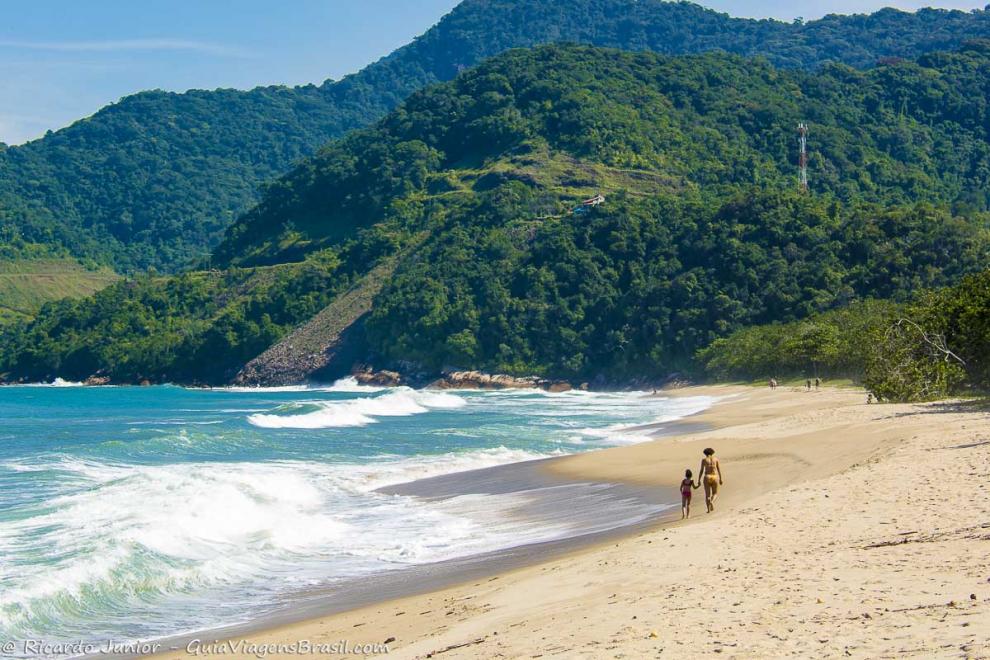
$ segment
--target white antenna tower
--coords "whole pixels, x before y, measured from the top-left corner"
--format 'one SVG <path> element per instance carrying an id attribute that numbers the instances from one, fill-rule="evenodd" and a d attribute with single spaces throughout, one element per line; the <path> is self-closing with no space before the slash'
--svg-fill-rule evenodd
<path id="1" fill-rule="evenodd" d="M 807 140 L 808 128 L 806 123 L 802 122 L 798 124 L 799 145 L 800 147 L 799 156 L 799 182 L 800 188 L 804 191 L 808 191 L 807 152 Z"/>

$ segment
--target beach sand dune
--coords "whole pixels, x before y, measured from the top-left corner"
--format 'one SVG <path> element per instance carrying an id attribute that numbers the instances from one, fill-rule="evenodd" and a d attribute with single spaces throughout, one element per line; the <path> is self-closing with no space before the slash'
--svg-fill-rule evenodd
<path id="1" fill-rule="evenodd" d="M 693 518 L 459 586 L 247 635 L 254 643 L 326 642 L 345 639 L 353 643 L 390 641 L 391 658 L 612 658 L 720 656 L 746 658 L 805 657 L 990 657 L 990 416 L 974 404 L 866 405 L 863 391 L 716 387 L 682 389 L 674 395 L 711 394 L 727 398 L 692 421 L 706 426 L 702 432 L 550 461 L 546 468 L 575 479 L 674 485 L 687 467 L 697 471 L 703 446 L 714 446 L 723 465 L 725 484 L 717 513 L 707 516 L 701 491 L 696 491 Z"/>

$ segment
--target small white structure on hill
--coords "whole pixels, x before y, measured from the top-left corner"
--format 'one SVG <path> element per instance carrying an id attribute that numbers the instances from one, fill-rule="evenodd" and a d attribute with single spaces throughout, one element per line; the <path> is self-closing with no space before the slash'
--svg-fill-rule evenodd
<path id="1" fill-rule="evenodd" d="M 605 197 L 599 193 L 593 197 L 582 201 L 579 205 L 572 210 L 573 213 L 582 213 L 605 202 Z"/>

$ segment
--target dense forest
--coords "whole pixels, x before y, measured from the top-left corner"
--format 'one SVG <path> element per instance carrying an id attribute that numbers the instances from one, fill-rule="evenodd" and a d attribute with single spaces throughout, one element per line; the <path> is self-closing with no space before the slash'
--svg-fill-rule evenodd
<path id="1" fill-rule="evenodd" d="M 375 364 L 416 364 L 428 370 L 454 366 L 582 379 L 661 375 L 695 368 L 698 350 L 753 324 L 795 322 L 874 297 L 906 302 L 919 290 L 943 287 L 985 267 L 990 251 L 988 108 L 990 46 L 975 42 L 957 52 L 926 55 L 913 62 L 891 61 L 866 71 L 833 64 L 814 75 L 724 53 L 677 57 L 568 45 L 515 50 L 415 95 L 375 126 L 332 144 L 268 187 L 264 201 L 234 224 L 212 259 L 215 271 L 121 281 L 91 299 L 54 304 L 0 336 L 0 369 L 11 378 L 82 378 L 99 373 L 119 381 L 226 382 L 244 362 L 310 316 L 385 257 L 400 257 L 393 279 L 380 294 L 362 330 Z M 794 127 L 803 118 L 811 126 L 811 189 L 805 193 L 796 186 Z M 591 209 L 577 204 L 598 191 L 607 202 Z"/>
<path id="2" fill-rule="evenodd" d="M 509 48 L 562 41 L 673 54 L 720 50 L 743 55 L 760 55 L 778 67 L 815 69 L 830 61 L 866 68 L 885 58 L 911 58 L 930 51 L 958 47 L 969 38 L 990 36 L 990 12 L 923 10 L 913 14 L 888 9 L 868 16 L 830 16 L 809 23 L 738 19 L 691 4 L 641 0 L 467 0 L 421 37 L 356 74 L 317 86 L 260 88 L 249 91 L 194 91 L 183 94 L 154 91 L 132 95 L 69 127 L 22 146 L 0 148 L 0 242 L 22 254 L 71 255 L 128 273 L 150 267 L 172 272 L 208 255 L 226 227 L 257 201 L 260 186 L 331 139 L 379 119 L 414 91 L 434 82 L 451 79 L 461 71 Z M 752 117 L 754 130 L 776 117 Z M 775 158 L 782 158 L 787 141 L 777 144 Z"/>

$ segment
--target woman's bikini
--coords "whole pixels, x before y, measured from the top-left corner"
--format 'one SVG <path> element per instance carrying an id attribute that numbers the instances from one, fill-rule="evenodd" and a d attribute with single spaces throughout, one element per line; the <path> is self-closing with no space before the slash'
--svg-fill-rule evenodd
<path id="1" fill-rule="evenodd" d="M 703 477 L 709 486 L 717 488 L 718 484 L 718 477 L 715 459 L 703 459 L 704 473 Z"/>

